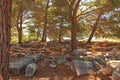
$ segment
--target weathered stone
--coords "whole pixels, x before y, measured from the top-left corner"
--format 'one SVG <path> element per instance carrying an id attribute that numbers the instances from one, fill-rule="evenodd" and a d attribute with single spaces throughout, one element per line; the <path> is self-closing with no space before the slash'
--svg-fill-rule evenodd
<path id="1" fill-rule="evenodd" d="M 118 49 L 117 48 L 113 48 L 111 51 L 112 54 L 118 54 Z"/>
<path id="2" fill-rule="evenodd" d="M 73 50 L 72 54 L 75 55 L 86 55 L 86 51 L 87 53 L 86 49 L 77 49 Z"/>
<path id="3" fill-rule="evenodd" d="M 57 67 L 57 65 L 55 64 L 49 64 L 49 66 L 53 69 Z"/>
<path id="4" fill-rule="evenodd" d="M 116 56 L 117 59 L 120 60 L 120 54 L 119 52 Z"/>
<path id="5" fill-rule="evenodd" d="M 39 61 L 40 61 L 41 57 L 41 55 L 40 54 L 37 54 L 29 56 L 26 57 L 32 59 L 35 63 Z"/>
<path id="6" fill-rule="evenodd" d="M 33 54 L 35 53 L 31 51 L 30 51 L 26 53 L 30 55 Z"/>
<path id="7" fill-rule="evenodd" d="M 88 55 L 92 55 L 94 53 L 87 51 L 86 54 Z"/>
<path id="8" fill-rule="evenodd" d="M 16 59 L 10 61 L 9 66 L 9 68 L 10 72 L 11 72 L 15 74 L 20 74 L 23 69 L 29 64 L 33 62 L 33 60 L 29 58 L 19 58 L 21 59 L 16 58 Z"/>
<path id="9" fill-rule="evenodd" d="M 73 49 L 72 56 L 74 60 L 79 60 L 80 58 L 80 56 L 86 56 L 87 55 L 86 52 L 87 52 L 86 49 L 75 49 L 74 51 Z"/>
<path id="10" fill-rule="evenodd" d="M 104 55 L 106 61 L 107 60 L 111 60 L 115 58 L 115 56 L 113 54 L 107 53 Z"/>
<path id="11" fill-rule="evenodd" d="M 105 61 L 103 59 L 99 58 L 93 58 L 93 61 L 95 61 L 101 65 L 105 66 L 103 65 L 105 65 Z"/>
<path id="12" fill-rule="evenodd" d="M 50 52 L 46 50 L 42 50 L 44 51 L 41 51 L 42 55 L 46 56 L 50 55 Z"/>
<path id="13" fill-rule="evenodd" d="M 13 48 L 13 51 L 18 52 L 20 52 L 22 50 Z"/>
<path id="14" fill-rule="evenodd" d="M 74 62 L 73 60 L 74 64 L 76 70 L 77 76 L 89 74 L 93 71 L 94 68 L 92 63 L 88 61 L 77 61 L 75 60 Z"/>
<path id="15" fill-rule="evenodd" d="M 17 58 L 21 58 L 25 56 L 25 54 L 23 53 L 18 53 L 20 54 L 16 54 L 15 57 Z"/>
<path id="16" fill-rule="evenodd" d="M 120 80 L 120 69 L 119 68 L 115 70 L 112 75 L 112 80 Z"/>
<path id="17" fill-rule="evenodd" d="M 27 65 L 25 72 L 25 76 L 28 77 L 32 77 L 36 71 L 37 67 L 37 64 L 35 63 L 31 63 Z"/>
<path id="18" fill-rule="evenodd" d="M 66 62 L 66 57 L 64 56 L 58 56 L 57 59 L 57 63 L 61 64 L 62 63 Z"/>
<path id="19" fill-rule="evenodd" d="M 30 51 L 36 51 L 36 48 L 31 48 Z"/>
<path id="20" fill-rule="evenodd" d="M 52 56 L 48 57 L 50 58 L 44 59 L 44 64 L 48 64 L 54 62 L 55 62 L 55 58 Z"/>
<path id="21" fill-rule="evenodd" d="M 98 55 L 94 58 L 100 59 L 104 61 L 105 59 L 104 55 Z"/>
<path id="22" fill-rule="evenodd" d="M 120 64 L 120 60 L 111 60 L 106 63 L 106 68 L 109 74 L 110 72 L 110 74 L 114 71 L 115 71 Z"/>
<path id="23" fill-rule="evenodd" d="M 65 63 L 66 67 L 67 65 L 69 69 L 74 70 L 75 69 L 74 64 L 73 62 L 69 62 Z"/>
<path id="24" fill-rule="evenodd" d="M 93 64 L 96 70 L 99 70 L 103 68 L 104 67 L 97 62 L 95 61 L 94 60 Z"/>

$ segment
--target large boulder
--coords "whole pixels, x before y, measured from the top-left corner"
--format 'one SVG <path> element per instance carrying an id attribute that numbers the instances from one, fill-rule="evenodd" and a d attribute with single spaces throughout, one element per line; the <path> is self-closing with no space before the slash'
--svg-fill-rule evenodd
<path id="1" fill-rule="evenodd" d="M 36 55 L 32 55 L 25 57 L 28 58 L 29 58 L 33 60 L 34 63 L 35 61 L 35 63 L 39 61 L 40 61 L 41 57 L 41 54 L 34 54 Z"/>
<path id="2" fill-rule="evenodd" d="M 78 61 L 77 60 L 73 61 L 76 71 L 77 75 L 77 76 L 89 74 L 94 70 L 94 67 L 92 63 L 88 61 Z"/>
<path id="3" fill-rule="evenodd" d="M 15 74 L 20 74 L 23 69 L 29 64 L 33 62 L 33 60 L 29 58 L 19 58 L 21 59 L 16 58 L 16 59 L 11 60 L 9 64 L 9 68 L 10 72 L 14 73 Z"/>
<path id="4" fill-rule="evenodd" d="M 28 77 L 32 77 L 35 73 L 37 68 L 37 64 L 35 63 L 31 63 L 27 65 L 25 72 L 25 76 Z"/>

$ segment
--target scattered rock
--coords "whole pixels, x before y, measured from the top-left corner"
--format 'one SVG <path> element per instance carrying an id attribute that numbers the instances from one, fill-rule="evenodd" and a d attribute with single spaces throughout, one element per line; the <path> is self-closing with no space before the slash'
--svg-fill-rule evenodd
<path id="1" fill-rule="evenodd" d="M 30 51 L 26 53 L 29 55 L 34 54 L 34 52 Z"/>
<path id="2" fill-rule="evenodd" d="M 108 72 L 108 73 L 112 74 L 112 72 L 116 70 L 120 64 L 120 60 L 111 60 L 106 63 L 106 68 Z"/>
<path id="3" fill-rule="evenodd" d="M 16 59 L 10 61 L 9 66 L 9 68 L 10 72 L 11 72 L 15 74 L 20 74 L 23 69 L 29 64 L 33 62 L 33 60 L 29 58 L 19 58 L 21 59 L 16 58 Z"/>
<path id="4" fill-rule="evenodd" d="M 120 60 L 120 54 L 119 52 L 116 56 L 117 59 Z"/>
<path id="5" fill-rule="evenodd" d="M 74 51 L 73 49 L 72 55 L 74 60 L 79 60 L 80 58 L 80 56 L 86 56 L 87 55 L 86 52 L 87 52 L 86 49 L 75 49 Z"/>
<path id="6" fill-rule="evenodd" d="M 99 59 L 104 61 L 105 59 L 104 55 L 97 55 L 95 58 Z"/>
<path id="7" fill-rule="evenodd" d="M 73 50 L 72 54 L 75 55 L 86 55 L 86 51 L 87 53 L 86 49 L 77 49 Z"/>
<path id="8" fill-rule="evenodd" d="M 89 52 L 89 51 L 85 53 L 88 55 L 92 55 L 93 53 L 94 52 Z"/>
<path id="9" fill-rule="evenodd" d="M 57 67 L 57 65 L 55 64 L 49 64 L 49 66 L 53 69 Z"/>
<path id="10" fill-rule="evenodd" d="M 40 61 L 41 58 L 41 54 L 36 54 L 28 56 L 25 58 L 29 58 L 33 60 L 34 63 L 35 61 L 35 63 L 39 61 Z"/>
<path id="11" fill-rule="evenodd" d="M 104 67 L 97 62 L 95 61 L 94 60 L 93 64 L 96 70 L 99 70 L 103 68 Z"/>
<path id="12" fill-rule="evenodd" d="M 111 51 L 112 54 L 118 54 L 118 49 L 117 48 L 113 48 Z"/>
<path id="13" fill-rule="evenodd" d="M 48 64 L 54 62 L 55 62 L 55 58 L 54 57 L 50 57 L 46 59 L 44 59 L 44 64 Z"/>
<path id="14" fill-rule="evenodd" d="M 14 56 L 17 58 L 21 58 L 25 56 L 25 53 L 19 53 Z"/>
<path id="15" fill-rule="evenodd" d="M 120 78 L 120 69 L 118 68 L 113 72 L 112 76 L 112 80 L 119 80 Z"/>
<path id="16" fill-rule="evenodd" d="M 57 59 L 57 63 L 61 64 L 62 63 L 66 62 L 66 56 L 58 56 Z"/>
<path id="17" fill-rule="evenodd" d="M 31 48 L 30 51 L 36 51 L 36 48 Z"/>
<path id="18" fill-rule="evenodd" d="M 106 64 L 104 60 L 100 58 L 93 58 L 93 61 L 99 63 L 101 65 L 105 66 L 105 64 Z"/>
<path id="19" fill-rule="evenodd" d="M 115 58 L 115 56 L 113 54 L 107 53 L 104 55 L 106 61 L 109 60 L 111 60 Z"/>
<path id="20" fill-rule="evenodd" d="M 44 50 L 40 52 L 43 54 L 41 55 L 48 56 L 50 55 L 50 52 L 46 50 Z"/>
<path id="21" fill-rule="evenodd" d="M 64 64 L 67 66 L 69 66 L 67 67 L 73 71 L 74 71 L 75 67 L 74 68 L 74 63 L 72 62 L 68 62 Z"/>
<path id="22" fill-rule="evenodd" d="M 77 61 L 75 60 L 74 62 L 73 60 L 74 64 L 76 70 L 77 76 L 89 74 L 93 71 L 94 68 L 92 63 L 88 61 Z"/>
<path id="23" fill-rule="evenodd" d="M 28 77 L 32 77 L 34 75 L 37 68 L 37 64 L 35 63 L 29 63 L 31 64 L 27 65 L 25 72 L 25 76 Z"/>

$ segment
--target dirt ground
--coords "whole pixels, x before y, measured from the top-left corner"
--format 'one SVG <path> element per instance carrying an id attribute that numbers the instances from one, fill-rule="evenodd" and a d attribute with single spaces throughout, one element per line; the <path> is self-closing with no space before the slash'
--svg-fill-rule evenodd
<path id="1" fill-rule="evenodd" d="M 19 75 L 15 75 L 11 73 L 10 74 L 10 80 L 111 80 L 111 75 L 96 75 L 92 73 L 89 75 L 85 75 L 77 77 L 75 70 L 73 70 L 69 69 L 66 65 L 62 64 L 57 64 L 57 67 L 54 69 L 51 68 L 47 66 L 43 66 L 43 60 L 47 57 L 45 56 L 43 57 L 42 58 L 42 59 L 38 64 L 37 70 L 35 74 L 32 78 L 28 78 L 24 76 L 24 71 L 23 73 Z M 64 47 L 67 45 L 69 49 L 70 47 L 69 42 L 58 43 L 58 42 L 43 43 L 37 42 L 33 42 L 29 43 L 26 43 L 30 45 L 28 46 L 31 46 L 36 49 L 35 53 L 38 53 L 42 51 L 42 50 L 46 50 L 50 52 L 50 54 L 54 56 L 55 55 L 59 52 L 60 53 L 64 55 L 65 54 L 71 54 L 70 50 L 68 49 L 67 51 Z M 120 49 L 120 43 L 104 42 L 97 42 L 89 43 L 79 42 L 78 47 L 79 48 L 83 48 L 94 53 L 94 55 L 100 54 L 105 52 L 109 52 L 112 48 L 117 47 L 119 51 Z M 11 56 L 17 53 L 19 53 L 26 52 L 30 50 L 27 46 L 26 48 L 21 48 L 23 49 L 19 52 L 15 52 L 11 50 Z M 48 47 L 42 47 L 38 48 L 39 45 L 44 45 Z M 49 46 L 46 45 L 50 44 L 49 45 Z"/>

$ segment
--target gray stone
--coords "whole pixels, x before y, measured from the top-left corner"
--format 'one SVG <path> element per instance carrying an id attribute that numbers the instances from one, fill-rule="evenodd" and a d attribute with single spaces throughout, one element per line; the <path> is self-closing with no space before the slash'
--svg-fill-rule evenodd
<path id="1" fill-rule="evenodd" d="M 40 61 L 41 57 L 41 54 L 34 54 L 36 55 L 32 55 L 25 57 L 28 58 L 32 59 L 35 63 L 39 61 Z"/>
<path id="2" fill-rule="evenodd" d="M 51 63 L 56 61 L 55 57 L 51 56 L 47 57 L 49 58 L 44 59 L 44 63 L 47 64 Z"/>
<path id="3" fill-rule="evenodd" d="M 120 54 L 119 52 L 116 56 L 117 59 L 120 60 Z"/>
<path id="4" fill-rule="evenodd" d="M 42 55 L 46 56 L 50 55 L 50 52 L 46 50 L 42 50 L 44 51 L 41 51 Z"/>
<path id="5" fill-rule="evenodd" d="M 14 46 L 12 46 L 12 50 L 16 52 L 20 52 L 21 50 L 20 46 L 18 45 Z"/>
<path id="6" fill-rule="evenodd" d="M 107 72 L 111 74 L 111 73 L 117 69 L 120 64 L 120 60 L 111 60 L 107 62 L 106 65 Z"/>
<path id="7" fill-rule="evenodd" d="M 94 60 L 93 64 L 96 70 L 99 70 L 103 68 L 104 67 L 97 62 L 95 61 Z"/>
<path id="8" fill-rule="evenodd" d="M 100 58 L 93 58 L 93 62 L 94 61 L 100 64 L 101 65 L 105 66 L 105 64 L 106 64 L 104 60 Z"/>
<path id="9" fill-rule="evenodd" d="M 30 55 L 33 54 L 35 53 L 31 51 L 30 51 L 26 53 Z"/>
<path id="10" fill-rule="evenodd" d="M 20 74 L 23 69 L 29 64 L 33 62 L 33 60 L 29 58 L 19 58 L 21 59 L 16 58 L 16 59 L 10 61 L 9 66 L 9 68 L 10 72 L 11 72 L 15 74 Z"/>
<path id="11" fill-rule="evenodd" d="M 115 56 L 113 54 L 107 53 L 104 55 L 106 61 L 107 60 L 111 60 L 115 58 Z"/>
<path id="12" fill-rule="evenodd" d="M 36 48 L 31 48 L 30 51 L 36 51 Z"/>
<path id="13" fill-rule="evenodd" d="M 57 63 L 61 64 L 62 63 L 66 62 L 66 57 L 64 56 L 58 56 L 57 59 Z"/>
<path id="14" fill-rule="evenodd" d="M 37 64 L 35 63 L 31 63 L 27 65 L 25 72 L 25 76 L 28 77 L 32 77 L 35 73 L 37 68 Z"/>
<path id="15" fill-rule="evenodd" d="M 104 55 L 98 55 L 94 58 L 100 59 L 104 61 L 105 59 Z"/>
<path id="16" fill-rule="evenodd" d="M 15 55 L 15 57 L 20 58 L 24 57 L 26 55 L 23 53 L 19 53 Z"/>
<path id="17" fill-rule="evenodd" d="M 53 69 L 57 67 L 57 65 L 55 64 L 49 64 L 49 66 Z"/>
<path id="18" fill-rule="evenodd" d="M 87 55 L 86 52 L 87 52 L 86 49 L 76 49 L 74 50 L 73 50 L 72 54 L 72 58 L 75 60 L 79 60 L 80 58 L 80 56 L 86 56 Z"/>
<path id="19" fill-rule="evenodd" d="M 73 70 L 75 69 L 74 64 L 73 62 L 68 62 L 64 64 L 70 69 Z"/>
<path id="20" fill-rule="evenodd" d="M 86 54 L 88 55 L 92 55 L 93 53 L 94 52 L 87 51 Z"/>
<path id="21" fill-rule="evenodd" d="M 74 64 L 76 70 L 77 76 L 89 74 L 93 71 L 94 68 L 92 63 L 88 61 L 77 61 L 75 60 L 74 62 L 73 60 Z"/>
<path id="22" fill-rule="evenodd" d="M 20 52 L 22 50 L 14 48 L 13 47 L 13 51 L 18 52 Z"/>
<path id="23" fill-rule="evenodd" d="M 118 49 L 117 48 L 113 48 L 111 51 L 112 54 L 118 54 Z"/>
<path id="24" fill-rule="evenodd" d="M 112 80 L 120 80 L 120 69 L 119 68 L 115 70 L 112 75 Z"/>
<path id="25" fill-rule="evenodd" d="M 76 49 L 74 50 L 73 50 L 72 54 L 75 55 L 86 55 L 87 50 L 85 49 Z"/>

